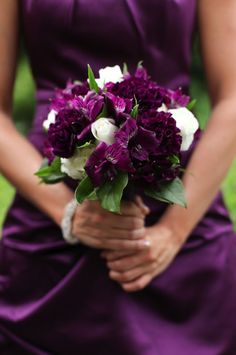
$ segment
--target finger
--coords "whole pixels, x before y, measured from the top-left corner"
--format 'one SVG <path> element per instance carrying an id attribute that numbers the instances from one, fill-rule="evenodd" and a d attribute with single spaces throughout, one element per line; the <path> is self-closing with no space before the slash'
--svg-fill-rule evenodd
<path id="1" fill-rule="evenodd" d="M 155 262 L 151 264 L 145 264 L 124 272 L 110 271 L 109 276 L 114 280 L 119 282 L 120 283 L 124 283 L 133 281 L 145 274 L 153 273 L 153 272 L 157 266 L 157 265 Z"/>
<path id="2" fill-rule="evenodd" d="M 133 241 L 118 239 L 109 239 L 95 238 L 90 235 L 85 234 L 81 234 L 78 236 L 78 240 L 84 244 L 91 247 L 99 249 L 105 249 L 117 251 L 121 251 L 123 250 L 128 251 L 132 251 L 134 252 L 147 249 L 151 246 L 150 245 L 149 241 L 144 239 L 140 240 L 133 240 Z"/>
<path id="3" fill-rule="evenodd" d="M 109 260 L 108 261 L 107 265 L 110 269 L 114 271 L 123 272 L 131 269 L 140 265 L 147 264 L 151 264 L 157 261 L 157 257 L 155 256 L 153 252 L 151 249 L 147 250 L 137 253 L 130 255 L 129 255 L 123 257 L 113 258 Z"/>
<path id="4" fill-rule="evenodd" d="M 133 281 L 128 283 L 122 283 L 121 285 L 123 289 L 127 292 L 135 292 L 143 290 L 151 281 L 153 277 L 151 274 L 145 274 Z"/>
<path id="5" fill-rule="evenodd" d="M 146 234 L 146 232 L 145 228 L 143 228 L 132 230 L 125 230 L 121 229 L 109 228 L 104 226 L 99 228 L 98 226 L 95 228 L 91 226 L 84 226 L 80 224 L 75 222 L 72 229 L 72 233 L 79 236 L 81 234 L 89 235 L 90 236 L 94 238 L 103 239 L 122 239 L 133 240 L 144 239 Z"/>
<path id="6" fill-rule="evenodd" d="M 128 251 L 124 250 L 125 251 L 104 251 L 101 253 L 101 257 L 106 259 L 107 261 L 111 261 L 119 259 L 122 257 L 130 255 L 134 255 L 136 254 L 132 251 Z"/>
<path id="7" fill-rule="evenodd" d="M 127 251 L 131 251 L 136 252 L 149 249 L 150 247 L 150 241 L 146 239 L 136 240 L 131 240 L 113 239 L 104 239 L 102 244 L 103 244 L 102 250 L 103 249 L 107 249 L 117 251 L 123 251 L 121 250 Z"/>
<path id="8" fill-rule="evenodd" d="M 115 214 L 102 208 L 100 201 L 96 201 L 86 200 L 82 203 L 80 210 L 81 211 L 82 210 L 88 212 L 96 212 L 103 215 L 103 216 L 110 216 Z M 141 216 L 143 213 L 140 208 L 135 202 L 129 201 L 122 201 L 121 204 L 121 213 L 122 215 L 133 216 Z"/>
<path id="9" fill-rule="evenodd" d="M 145 216 L 149 214 L 150 212 L 150 211 L 149 207 L 145 205 L 141 197 L 140 196 L 136 196 L 135 199 L 135 203 L 138 205 L 142 212 Z"/>
<path id="10" fill-rule="evenodd" d="M 105 226 L 107 226 L 118 229 L 123 229 L 130 230 L 143 228 L 145 224 L 144 217 L 142 216 L 136 217 L 138 216 L 132 216 L 118 215 L 114 213 L 106 217 L 100 218 L 99 224 Z M 96 222 L 93 224 L 97 225 L 98 223 L 97 221 L 93 221 Z"/>
<path id="11" fill-rule="evenodd" d="M 101 212 L 95 211 L 86 211 L 76 210 L 75 217 L 74 215 L 73 222 L 75 224 L 79 224 L 81 227 L 86 226 L 92 226 L 97 227 L 102 226 L 102 227 L 106 226 L 119 229 L 129 229 L 127 230 L 135 229 L 143 228 L 145 223 L 143 215 L 137 216 L 132 216 L 120 215 L 113 213 L 108 213 L 100 211 Z"/>
<path id="12" fill-rule="evenodd" d="M 135 202 L 127 201 L 123 201 L 121 204 L 121 213 L 122 215 L 131 216 L 143 216 L 143 213 L 141 209 Z"/>

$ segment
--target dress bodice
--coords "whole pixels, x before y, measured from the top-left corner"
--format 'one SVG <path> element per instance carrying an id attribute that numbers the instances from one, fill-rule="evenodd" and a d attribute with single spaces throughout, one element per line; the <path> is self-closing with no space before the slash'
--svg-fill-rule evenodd
<path id="1" fill-rule="evenodd" d="M 191 58 L 191 50 L 192 38 L 195 22 L 195 12 L 196 0 L 82 0 L 22 0 L 23 29 L 34 76 L 39 90 L 46 89 L 51 89 L 57 86 L 64 86 L 68 78 L 81 80 L 85 79 L 87 62 L 93 67 L 95 72 L 101 67 L 118 64 L 126 62 L 132 71 L 141 59 L 153 78 L 163 85 L 173 88 L 180 86 L 187 86 L 189 82 L 189 70 Z"/>

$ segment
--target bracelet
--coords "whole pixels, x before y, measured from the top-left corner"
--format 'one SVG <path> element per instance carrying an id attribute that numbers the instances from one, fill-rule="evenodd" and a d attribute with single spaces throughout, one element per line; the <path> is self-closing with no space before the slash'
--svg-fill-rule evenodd
<path id="1" fill-rule="evenodd" d="M 72 245 L 75 244 L 79 243 L 79 240 L 74 236 L 73 236 L 71 232 L 72 228 L 72 219 L 74 215 L 76 208 L 78 205 L 75 199 L 73 199 L 67 204 L 65 208 L 63 217 L 61 223 L 61 228 L 63 237 L 67 243 L 72 244 Z"/>

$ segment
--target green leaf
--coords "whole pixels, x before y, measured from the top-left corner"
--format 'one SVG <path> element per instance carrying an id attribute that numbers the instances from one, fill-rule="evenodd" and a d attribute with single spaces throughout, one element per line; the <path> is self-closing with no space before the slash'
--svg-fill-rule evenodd
<path id="1" fill-rule="evenodd" d="M 93 145 L 92 141 L 88 141 L 90 142 L 87 142 L 82 145 L 75 147 L 78 149 L 88 148 L 89 147 Z"/>
<path id="2" fill-rule="evenodd" d="M 124 62 L 123 65 L 123 71 L 122 69 L 123 75 L 129 74 L 128 73 L 128 67 L 126 62 Z"/>
<path id="3" fill-rule="evenodd" d="M 132 109 L 131 113 L 131 117 L 136 118 L 137 118 L 138 114 L 139 105 L 137 99 L 135 95 L 134 98 L 134 107 Z"/>
<path id="4" fill-rule="evenodd" d="M 96 82 L 94 74 L 92 70 L 92 69 L 88 63 L 88 74 L 89 84 L 90 90 L 94 90 L 97 94 L 99 92 L 99 88 Z"/>
<path id="5" fill-rule="evenodd" d="M 132 110 L 131 113 L 131 117 L 136 118 L 137 118 L 138 114 L 139 105 L 135 105 Z"/>
<path id="6" fill-rule="evenodd" d="M 87 175 L 79 184 L 76 189 L 75 193 L 75 197 L 77 201 L 77 202 L 81 204 L 84 200 L 90 196 L 94 190 L 94 187 L 89 177 Z"/>
<path id="7" fill-rule="evenodd" d="M 180 205 L 181 206 L 186 208 L 187 206 L 184 190 L 184 187 L 181 180 L 177 178 L 171 182 L 167 183 L 163 183 L 158 190 L 151 187 L 145 189 L 145 193 L 146 195 L 163 202 Z"/>
<path id="8" fill-rule="evenodd" d="M 59 157 L 56 157 L 50 165 L 49 164 L 47 159 L 44 159 L 39 170 L 34 174 L 39 177 L 43 183 L 50 184 L 56 183 L 64 179 L 66 175 L 67 174 L 62 173 L 61 170 L 61 161 Z"/>
<path id="9" fill-rule="evenodd" d="M 89 200 L 98 200 L 97 194 L 97 190 L 95 188 L 87 198 Z"/>
<path id="10" fill-rule="evenodd" d="M 194 98 L 192 101 L 191 100 L 187 106 L 187 109 L 191 111 L 195 106 L 197 102 L 196 98 L 195 100 Z"/>
<path id="11" fill-rule="evenodd" d="M 112 212 L 120 213 L 120 204 L 123 193 L 124 188 L 127 186 L 128 182 L 128 174 L 124 173 L 119 173 L 116 177 L 113 182 L 107 182 L 97 190 L 97 195 L 99 199 L 101 202 L 103 208 Z"/>
<path id="12" fill-rule="evenodd" d="M 177 165 L 180 164 L 180 160 L 178 156 L 177 155 L 173 155 L 168 158 L 168 159 L 173 165 Z"/>
<path id="13" fill-rule="evenodd" d="M 138 68 L 144 67 L 143 66 L 143 60 L 142 60 L 138 62 L 137 67 Z"/>

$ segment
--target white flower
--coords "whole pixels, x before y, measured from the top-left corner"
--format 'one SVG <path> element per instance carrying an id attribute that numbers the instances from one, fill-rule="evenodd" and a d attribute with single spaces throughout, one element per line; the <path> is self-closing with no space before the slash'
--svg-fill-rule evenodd
<path id="1" fill-rule="evenodd" d="M 123 79 L 123 74 L 121 70 L 120 66 L 117 65 L 112 67 L 107 67 L 99 70 L 99 78 L 95 80 L 100 88 L 103 88 L 106 83 L 110 82 L 114 83 L 121 82 Z"/>
<path id="2" fill-rule="evenodd" d="M 92 123 L 91 130 L 93 135 L 98 141 L 103 142 L 104 142 L 109 145 L 113 144 L 115 139 L 114 140 L 114 135 L 118 128 L 119 127 L 115 126 L 115 122 L 113 119 L 109 118 L 99 118 L 99 119 Z"/>
<path id="3" fill-rule="evenodd" d="M 199 126 L 199 124 L 196 118 L 191 111 L 184 107 L 179 107 L 181 108 L 167 110 L 170 114 L 171 113 L 176 122 L 176 126 L 181 130 L 182 142 L 181 147 L 181 151 L 185 151 L 188 150 L 194 138 L 194 134 L 197 130 Z"/>
<path id="4" fill-rule="evenodd" d="M 94 147 L 90 148 L 89 147 L 85 148 L 77 149 L 74 155 L 70 158 L 61 158 L 61 172 L 65 173 L 72 178 L 76 180 L 81 180 L 83 179 L 85 175 L 85 171 L 84 167 L 86 163 L 87 160 L 92 153 L 94 149 Z"/>
<path id="5" fill-rule="evenodd" d="M 54 124 L 56 119 L 57 111 L 56 112 L 53 108 L 49 113 L 46 120 L 43 123 L 43 129 L 44 127 L 45 131 L 48 131 L 49 129 L 50 124 Z"/>

